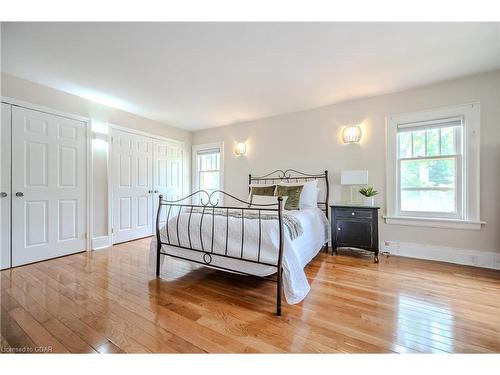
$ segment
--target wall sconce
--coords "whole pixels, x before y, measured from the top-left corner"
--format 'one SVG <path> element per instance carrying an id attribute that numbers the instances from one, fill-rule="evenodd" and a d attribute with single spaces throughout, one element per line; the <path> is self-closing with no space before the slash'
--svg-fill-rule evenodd
<path id="1" fill-rule="evenodd" d="M 246 154 L 246 144 L 243 142 L 239 142 L 241 143 L 237 143 L 235 152 L 237 156 L 242 156 Z"/>
<path id="2" fill-rule="evenodd" d="M 109 125 L 107 121 L 103 121 L 95 119 L 92 119 L 91 122 L 91 128 L 93 133 L 96 134 L 108 134 L 109 132 Z"/>
<path id="3" fill-rule="evenodd" d="M 356 143 L 360 142 L 362 134 L 361 128 L 357 125 L 352 125 L 354 126 L 348 126 L 343 128 L 342 133 L 342 138 L 344 143 Z"/>
<path id="4" fill-rule="evenodd" d="M 108 140 L 108 135 L 104 133 L 98 132 L 94 132 L 92 135 L 92 143 L 94 147 L 95 150 L 106 150 L 107 152 Z"/>

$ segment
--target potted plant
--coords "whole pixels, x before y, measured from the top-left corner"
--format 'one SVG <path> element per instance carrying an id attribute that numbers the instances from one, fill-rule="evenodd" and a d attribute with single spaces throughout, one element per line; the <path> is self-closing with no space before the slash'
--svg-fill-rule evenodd
<path id="1" fill-rule="evenodd" d="M 379 193 L 372 187 L 364 187 L 359 190 L 360 194 L 364 196 L 363 202 L 365 206 L 374 206 L 374 197 Z"/>

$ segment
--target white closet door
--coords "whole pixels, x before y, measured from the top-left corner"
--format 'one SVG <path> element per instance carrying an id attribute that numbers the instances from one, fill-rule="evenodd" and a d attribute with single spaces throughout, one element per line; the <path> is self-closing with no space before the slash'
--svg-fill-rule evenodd
<path id="1" fill-rule="evenodd" d="M 13 106 L 12 113 L 12 265 L 17 266 L 86 250 L 86 123 L 57 116 Z"/>
<path id="2" fill-rule="evenodd" d="M 154 199 L 154 213 L 155 218 L 158 207 L 159 200 L 159 194 L 162 194 L 166 200 L 174 200 L 182 198 L 183 194 L 183 179 L 184 175 L 183 170 L 183 145 L 178 143 L 158 140 L 154 140 L 154 190 L 155 194 Z M 160 217 L 160 225 L 164 225 L 166 218 L 166 210 L 162 210 Z"/>
<path id="3" fill-rule="evenodd" d="M 151 138 L 113 129 L 112 134 L 112 168 L 113 220 L 113 243 L 118 243 L 152 235 L 153 231 L 152 217 L 153 213 L 153 206 L 152 202 L 153 194 L 152 165 L 153 147 Z"/>
<path id="4" fill-rule="evenodd" d="M 0 269 L 5 269 L 11 267 L 10 225 L 11 199 L 11 106 L 3 103 L 2 102 L 1 107 L 0 142 L 0 169 L 1 167 L 0 176 Z"/>

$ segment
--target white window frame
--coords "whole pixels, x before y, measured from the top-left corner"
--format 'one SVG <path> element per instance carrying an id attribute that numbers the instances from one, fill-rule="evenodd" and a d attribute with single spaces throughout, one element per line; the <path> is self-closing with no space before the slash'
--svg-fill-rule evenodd
<path id="1" fill-rule="evenodd" d="M 386 213 L 384 217 L 387 224 L 410 225 L 443 228 L 470 229 L 480 229 L 485 222 L 480 221 L 480 103 L 471 103 L 416 112 L 388 115 L 386 121 L 387 148 L 386 161 Z M 461 118 L 463 122 L 462 131 L 463 152 L 460 161 L 461 167 L 457 171 L 457 192 L 459 205 L 457 214 L 422 213 L 400 212 L 399 160 L 398 155 L 398 125 L 413 124 L 420 124 L 449 118 Z"/>
<path id="2" fill-rule="evenodd" d="M 224 190 L 224 142 L 216 142 L 212 143 L 202 144 L 192 146 L 192 170 L 193 192 L 199 190 L 200 188 L 199 173 L 197 159 L 198 152 L 208 150 L 216 149 L 220 149 L 220 167 L 219 182 L 220 190 Z M 223 199 L 223 197 L 220 198 Z"/>

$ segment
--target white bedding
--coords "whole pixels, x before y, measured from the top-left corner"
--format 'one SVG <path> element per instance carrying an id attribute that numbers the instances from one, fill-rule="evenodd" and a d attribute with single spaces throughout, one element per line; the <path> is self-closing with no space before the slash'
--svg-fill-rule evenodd
<path id="1" fill-rule="evenodd" d="M 284 232 L 283 283 L 286 300 L 289 304 L 295 304 L 301 302 L 309 292 L 310 287 L 304 272 L 304 268 L 317 254 L 327 240 L 328 236 L 328 221 L 324 213 L 318 208 L 312 208 L 294 211 L 284 211 L 289 215 L 294 216 L 302 225 L 303 233 L 292 241 L 286 227 Z M 277 220 L 262 220 L 261 241 L 261 253 L 260 260 L 273 264 L 277 262 L 279 235 Z M 233 269 L 237 271 L 260 276 L 267 276 L 277 272 L 275 267 L 252 263 L 234 259 L 213 256 L 211 265 Z M 190 225 L 191 231 L 191 246 L 190 246 L 187 228 L 189 213 L 181 213 L 179 220 L 179 240 L 181 246 L 201 249 L 200 234 L 199 235 L 201 214 L 192 214 Z M 244 258 L 257 260 L 258 238 L 258 219 L 245 219 L 244 226 Z M 229 217 L 228 255 L 239 257 L 241 253 L 241 218 Z M 226 237 L 226 217 L 215 215 L 213 253 L 224 254 Z M 162 251 L 171 254 L 198 261 L 203 263 L 203 253 L 188 250 L 172 246 L 164 245 Z M 202 227 L 202 234 L 204 249 L 210 251 L 212 244 L 212 215 L 204 215 Z M 169 235 L 170 243 L 178 245 L 176 226 L 177 222 L 177 217 L 169 219 Z M 156 238 L 151 241 L 151 258 L 155 260 L 156 248 Z M 167 235 L 165 227 L 160 230 L 162 242 L 167 242 Z M 161 267 L 163 267 L 164 256 L 161 256 Z"/>

